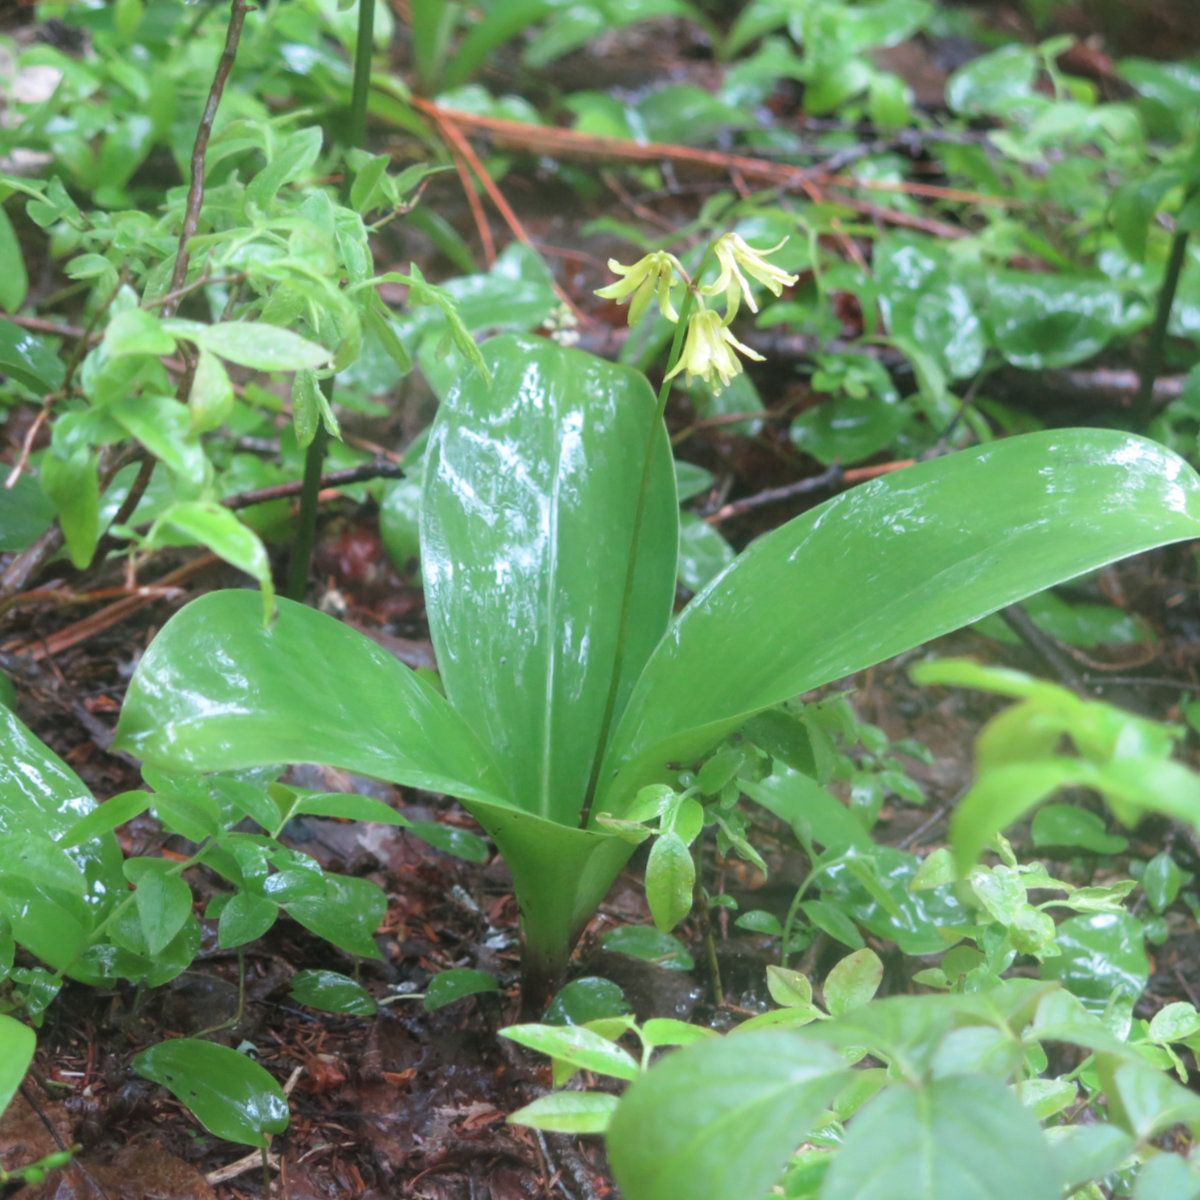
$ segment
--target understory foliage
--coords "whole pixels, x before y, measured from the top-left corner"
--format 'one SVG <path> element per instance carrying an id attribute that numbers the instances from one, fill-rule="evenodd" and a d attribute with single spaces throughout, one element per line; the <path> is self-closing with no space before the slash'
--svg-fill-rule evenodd
<path id="1" fill-rule="evenodd" d="M 1200 911 L 1190 875 L 1169 851 L 1129 864 L 1125 833 L 1149 814 L 1200 829 L 1200 784 L 1181 751 L 1184 731 L 1030 676 L 963 660 L 917 662 L 918 685 L 977 688 L 1014 701 L 985 726 L 945 844 L 920 855 L 885 843 L 884 807 L 925 802 L 909 764 L 930 754 L 859 717 L 852 692 L 815 691 L 973 622 L 1020 602 L 1040 634 L 1086 646 L 1152 636 L 1113 605 L 1075 603 L 1047 590 L 1137 552 L 1200 537 L 1200 364 L 1200 66 L 1127 58 L 1095 80 L 1071 73 L 1073 40 L 1034 32 L 1014 42 L 928 0 L 753 0 L 728 16 L 682 0 L 410 4 L 411 28 L 370 0 L 206 5 L 83 2 L 34 6 L 57 40 L 0 39 L 0 413 L 13 433 L 0 498 L 0 610 L 8 620 L 57 596 L 160 578 L 164 553 L 209 551 L 255 583 L 195 598 L 166 622 L 133 667 L 114 746 L 140 760 L 144 786 L 101 798 L 17 717 L 40 656 L 34 633 L 5 644 L 0 702 L 0 1107 L 16 1093 L 62 986 L 160 988 L 193 964 L 206 931 L 239 956 L 283 915 L 328 942 L 356 969 L 300 971 L 291 997 L 314 1009 L 370 1018 L 381 1002 L 369 974 L 388 897 L 374 882 L 325 870 L 288 833 L 297 816 L 383 822 L 478 863 L 492 853 L 484 838 L 359 795 L 299 787 L 288 765 L 319 763 L 461 800 L 508 865 L 521 914 L 520 1023 L 503 1035 L 551 1057 L 555 1089 L 512 1117 L 545 1130 L 602 1134 L 627 1200 L 902 1200 L 946 1196 L 1174 1200 L 1200 1195 L 1200 1170 L 1175 1125 L 1200 1136 L 1200 1102 L 1186 1087 L 1200 1016 L 1190 1002 L 1138 1010 L 1169 915 Z M 636 225 L 566 156 L 550 166 L 613 254 L 592 295 L 571 293 L 523 235 L 481 266 L 465 233 L 425 200 L 453 164 L 471 182 L 461 136 L 499 121 L 640 146 L 629 181 L 660 190 L 694 147 L 732 137 L 738 187 L 716 186 L 669 231 Z M 671 1019 L 635 1020 L 615 984 L 568 977 L 576 942 L 635 853 L 652 924 L 613 929 L 604 946 L 687 970 L 701 942 L 714 999 L 723 1000 L 712 928 L 725 922 L 770 948 L 769 1005 L 728 1032 Z M 397 569 L 420 573 L 438 672 L 411 669 L 346 623 L 302 601 L 321 471 L 378 512 Z M 737 437 L 756 439 L 775 421 L 794 460 L 868 479 L 737 549 L 689 504 L 713 492 L 714 475 L 676 456 L 666 417 L 681 400 Z M 578 89 L 537 107 L 478 82 L 498 52 L 531 82 L 605 30 L 649 23 L 695 30 L 718 68 L 712 90 L 681 82 L 622 95 Z M 130 1066 L 168 1089 L 218 1138 L 265 1148 L 288 1128 L 288 1099 L 270 1072 L 207 1032 L 146 1047 Z M 715 853 L 766 873 L 768 828 L 806 864 L 786 911 L 740 910 L 706 870 Z M 1046 379 L 1098 390 L 1116 375 L 1129 403 L 1103 428 L 1053 428 L 1012 396 Z M 978 38 L 935 109 L 921 105 L 883 53 L 917 36 Z M 414 375 L 438 402 L 432 424 L 384 463 L 359 429 Z M 148 812 L 186 853 L 125 855 L 116 831 Z M 574 347 L 607 301 L 630 331 L 611 362 Z M 429 1008 L 511 983 L 465 967 L 430 980 Z M 392 264 L 397 229 L 429 245 L 426 268 Z M 484 189 L 502 187 L 515 157 L 497 152 L 472 167 Z M 790 90 L 801 92 L 807 127 L 766 119 Z M 410 49 L 409 77 L 384 69 L 397 38 Z M 301 587 L 275 595 L 286 549 Z M 804 355 L 783 388 L 784 348 Z M 59 1161 L 21 1168 L 32 1182 Z"/>

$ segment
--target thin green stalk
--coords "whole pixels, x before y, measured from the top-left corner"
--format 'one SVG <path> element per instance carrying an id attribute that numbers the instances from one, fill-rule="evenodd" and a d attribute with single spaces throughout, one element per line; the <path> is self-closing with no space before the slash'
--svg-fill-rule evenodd
<path id="1" fill-rule="evenodd" d="M 289 575 L 285 593 L 288 598 L 299 603 L 304 602 L 315 540 L 318 499 L 328 439 L 323 415 L 319 420 L 312 440 L 306 450 L 305 462 L 299 509 L 289 567 Z M 331 399 L 333 378 L 320 380 L 322 391 L 327 399 Z"/>
<path id="2" fill-rule="evenodd" d="M 1134 408 L 1137 427 L 1145 431 L 1153 415 L 1154 385 L 1161 367 L 1170 315 L 1185 258 L 1188 236 L 1187 230 L 1180 230 L 1174 235 L 1163 281 L 1159 294 L 1155 318 L 1140 371 L 1139 387 Z"/>
<path id="3" fill-rule="evenodd" d="M 351 105 L 349 110 L 345 141 L 346 147 L 361 149 L 366 147 L 366 124 L 374 34 L 375 0 L 360 0 L 355 50 Z"/>
<path id="4" fill-rule="evenodd" d="M 237 1026 L 245 1014 L 246 978 L 244 954 L 244 946 L 239 946 L 236 951 L 238 963 L 238 989 L 235 1010 L 232 1016 L 224 1021 L 205 1028 L 191 1036 L 198 1039 L 206 1037 L 214 1033 Z"/>
<path id="5" fill-rule="evenodd" d="M 306 452 L 303 485 L 285 595 L 294 601 L 303 602 L 306 590 L 314 544 L 319 493 L 329 435 L 322 417 Z M 348 148 L 366 148 L 366 123 L 374 32 L 375 0 L 359 0 L 359 16 L 356 39 L 351 103 L 346 120 L 344 144 Z M 332 401 L 333 376 L 321 381 L 321 387 L 327 401 Z M 348 175 L 343 183 L 343 192 L 348 192 L 350 183 Z"/>
<path id="6" fill-rule="evenodd" d="M 668 367 L 659 390 L 655 412 L 649 425 L 646 449 L 636 505 L 630 552 L 624 584 L 612 674 L 580 820 L 580 828 L 586 828 L 591 817 L 599 774 L 614 716 L 618 689 L 627 649 L 629 629 L 632 619 L 634 582 L 657 442 L 656 433 L 664 418 L 671 387 L 669 376 L 679 360 L 688 321 L 695 298 L 694 285 L 689 281 L 679 315 L 668 359 Z M 700 278 L 711 252 L 711 245 L 701 260 L 695 275 L 696 281 Z"/>
<path id="7" fill-rule="evenodd" d="M 696 881 L 694 885 L 693 900 L 694 906 L 698 912 L 702 931 L 702 936 L 709 968 L 714 1004 L 719 1008 L 725 1005 L 725 997 L 719 961 L 716 949 L 711 910 L 708 896 L 700 882 L 701 857 L 698 842 L 693 854 Z"/>

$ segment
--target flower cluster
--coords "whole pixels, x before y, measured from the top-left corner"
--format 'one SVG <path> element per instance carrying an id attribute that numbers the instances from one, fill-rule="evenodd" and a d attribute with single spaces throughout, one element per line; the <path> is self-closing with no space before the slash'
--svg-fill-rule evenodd
<path id="1" fill-rule="evenodd" d="M 747 275 L 779 297 L 784 287 L 796 283 L 798 279 L 767 260 L 767 256 L 779 250 L 784 242 L 765 250 L 755 250 L 737 233 L 726 233 L 713 244 L 712 251 L 718 265 L 718 276 L 711 284 L 695 286 L 676 257 L 664 251 L 654 251 L 628 267 L 609 259 L 609 269 L 622 277 L 618 282 L 597 290 L 597 295 L 621 303 L 630 302 L 629 323 L 634 326 L 655 298 L 664 317 L 675 324 L 680 318 L 672 293 L 678 285 L 692 290 L 694 305 L 688 321 L 682 353 L 667 378 L 686 370 L 689 378 L 701 377 L 719 392 L 743 369 L 735 351 L 760 362 L 763 357 L 736 339 L 729 328 L 743 301 L 752 312 L 758 312 Z M 704 299 L 723 295 L 726 300 L 724 317 L 706 306 Z"/>

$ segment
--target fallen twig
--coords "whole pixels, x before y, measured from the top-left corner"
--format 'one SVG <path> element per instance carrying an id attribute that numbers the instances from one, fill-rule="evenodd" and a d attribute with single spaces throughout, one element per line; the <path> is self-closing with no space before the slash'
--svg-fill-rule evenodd
<path id="1" fill-rule="evenodd" d="M 735 154 L 664 143 L 640 142 L 477 115 L 439 106 L 414 96 L 413 105 L 439 123 L 450 122 L 460 128 L 471 128 L 490 134 L 497 142 L 532 152 L 564 157 L 583 157 L 646 162 L 671 162 L 782 186 L 808 190 L 813 186 L 893 192 L 983 205 L 1013 206 L 1015 199 L 929 184 L 864 179 L 828 172 L 822 167 L 803 168 Z M 917 228 L 945 238 L 963 238 L 969 230 L 936 220 L 840 195 L 836 203 L 888 224 Z"/>
<path id="2" fill-rule="evenodd" d="M 852 485 L 914 465 L 916 460 L 908 459 L 872 466 L 844 470 L 836 463 L 817 475 L 733 501 L 704 519 L 708 524 L 713 525 L 761 507 L 793 498 L 826 488 L 843 484 Z"/>

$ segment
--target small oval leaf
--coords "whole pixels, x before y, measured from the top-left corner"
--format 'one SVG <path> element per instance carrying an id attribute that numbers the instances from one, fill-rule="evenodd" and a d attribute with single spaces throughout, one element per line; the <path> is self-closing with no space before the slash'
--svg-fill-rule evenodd
<path id="1" fill-rule="evenodd" d="M 156 1044 L 137 1056 L 130 1065 L 144 1077 L 169 1089 L 215 1137 L 264 1148 L 270 1134 L 280 1133 L 288 1127 L 288 1102 L 277 1082 L 260 1066 L 232 1049 L 200 1040 L 184 1038 Z"/>

